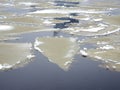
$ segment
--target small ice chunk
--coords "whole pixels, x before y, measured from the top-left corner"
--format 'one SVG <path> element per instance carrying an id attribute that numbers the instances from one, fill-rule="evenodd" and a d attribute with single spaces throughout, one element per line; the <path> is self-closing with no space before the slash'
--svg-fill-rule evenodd
<path id="1" fill-rule="evenodd" d="M 26 2 L 20 2 L 19 5 L 31 6 L 32 5 L 38 5 L 38 3 Z"/>
<path id="2" fill-rule="evenodd" d="M 50 20 L 46 20 L 42 23 L 47 24 L 51 24 L 53 22 L 48 21 Z"/>
<path id="3" fill-rule="evenodd" d="M 40 45 L 45 43 L 40 41 L 38 41 L 37 38 L 34 44 L 34 48 L 39 51 L 42 52 L 44 52 L 39 48 L 37 47 Z"/>
<path id="4" fill-rule="evenodd" d="M 45 43 L 37 40 L 35 42 L 35 46 L 37 46 Z"/>
<path id="5" fill-rule="evenodd" d="M 73 61 L 68 61 L 64 63 L 65 66 L 69 66 L 67 65 L 73 63 L 71 62 Z"/>
<path id="6" fill-rule="evenodd" d="M 1 65 L 3 64 L 0 64 L 0 70 L 3 70 L 8 69 L 12 67 L 12 65 L 5 64 Z"/>
<path id="7" fill-rule="evenodd" d="M 91 27 L 87 29 L 80 29 L 79 31 L 91 32 L 95 33 L 93 32 L 97 32 L 104 29 L 106 27 L 93 27 L 95 28 Z"/>
<path id="8" fill-rule="evenodd" d="M 86 20 L 86 21 L 91 19 L 88 17 L 87 18 L 83 18 L 80 20 Z"/>
<path id="9" fill-rule="evenodd" d="M 99 48 L 101 49 L 105 50 L 103 49 L 107 50 L 112 49 L 116 49 L 114 47 L 110 45 L 107 45 Z"/>
<path id="10" fill-rule="evenodd" d="M 107 44 L 108 42 L 101 41 L 103 42 L 98 41 L 97 44 L 99 45 L 103 44 Z"/>
<path id="11" fill-rule="evenodd" d="M 80 50 L 80 53 L 83 54 L 81 55 L 85 57 L 89 55 L 83 50 Z"/>
<path id="12" fill-rule="evenodd" d="M 102 57 L 96 56 L 94 57 L 97 59 L 102 59 Z M 107 62 L 107 61 L 106 60 L 106 62 Z"/>
<path id="13" fill-rule="evenodd" d="M 0 63 L 0 69 L 4 68 L 3 67 Z"/>
<path id="14" fill-rule="evenodd" d="M 0 25 L 0 31 L 5 31 L 14 29 L 14 27 L 13 26 L 5 25 Z"/>
<path id="15" fill-rule="evenodd" d="M 116 69 L 116 66 L 111 66 L 115 69 Z"/>
<path id="16" fill-rule="evenodd" d="M 101 18 L 97 18 L 99 19 L 94 19 L 94 21 L 102 21 L 104 19 Z"/>
<path id="17" fill-rule="evenodd" d="M 27 58 L 30 59 L 36 56 L 32 55 L 28 55 Z"/>

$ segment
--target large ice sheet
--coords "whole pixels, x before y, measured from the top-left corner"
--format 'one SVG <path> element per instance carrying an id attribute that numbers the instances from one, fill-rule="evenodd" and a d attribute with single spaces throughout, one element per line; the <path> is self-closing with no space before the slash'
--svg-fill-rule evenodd
<path id="1" fill-rule="evenodd" d="M 34 46 L 36 47 L 34 48 L 38 50 L 49 59 L 49 61 L 57 65 L 64 70 L 68 70 L 70 66 L 73 61 L 73 59 L 79 48 L 77 42 L 76 44 L 76 39 L 72 38 L 54 38 L 51 37 L 47 38 L 37 38 Z"/>
<path id="2" fill-rule="evenodd" d="M 20 66 L 22 66 L 27 63 L 31 61 L 30 60 L 33 56 L 31 52 L 31 47 L 33 46 L 29 43 L 0 43 L 0 70 L 7 70 L 19 67 Z"/>

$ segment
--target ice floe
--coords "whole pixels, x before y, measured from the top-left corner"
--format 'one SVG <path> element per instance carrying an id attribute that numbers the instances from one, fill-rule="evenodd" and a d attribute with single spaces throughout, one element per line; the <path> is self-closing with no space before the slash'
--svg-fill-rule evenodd
<path id="1" fill-rule="evenodd" d="M 94 46 L 95 46 L 97 47 L 93 47 L 83 50 L 85 49 L 81 49 L 80 52 L 81 55 L 87 57 L 95 58 L 97 60 L 102 62 L 103 64 L 100 65 L 103 67 L 111 70 L 120 71 L 120 65 L 116 64 L 119 63 L 120 63 L 120 53 L 119 40 L 119 36 L 113 35 L 105 37 L 94 38 L 84 42 L 80 42 L 85 44 L 87 43 L 91 44 L 90 43 Z"/>
<path id="2" fill-rule="evenodd" d="M 6 31 L 13 30 L 15 28 L 13 26 L 7 25 L 0 25 L 0 31 Z"/>
<path id="3" fill-rule="evenodd" d="M 34 57 L 31 52 L 31 49 L 29 49 L 33 46 L 29 43 L 0 43 L 0 70 L 7 70 L 16 68 L 22 66 L 27 63 L 31 61 L 29 60 L 33 57 Z M 12 50 L 12 54 L 11 52 Z"/>
<path id="4" fill-rule="evenodd" d="M 70 65 L 73 61 L 73 59 L 79 48 L 78 44 L 76 43 L 76 39 L 72 38 L 54 38 L 50 37 L 48 38 L 37 38 L 35 43 L 34 45 L 35 49 L 36 49 L 41 52 L 47 57 L 49 61 L 57 65 L 63 69 L 64 70 L 68 70 L 70 66 Z"/>

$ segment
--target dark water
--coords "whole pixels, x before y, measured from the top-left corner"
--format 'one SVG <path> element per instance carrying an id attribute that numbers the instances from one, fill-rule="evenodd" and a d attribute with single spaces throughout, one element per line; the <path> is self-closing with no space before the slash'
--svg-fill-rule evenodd
<path id="1" fill-rule="evenodd" d="M 119 39 L 120 37 L 120 32 L 119 34 L 120 24 L 119 20 L 120 18 L 120 0 L 76 0 L 57 0 L 53 1 L 41 0 L 13 0 L 9 1 L 5 0 L 0 0 L 0 37 L 1 43 L 32 43 L 32 52 L 35 56 L 27 65 L 9 70 L 0 70 L 0 90 L 120 90 L 120 65 L 119 67 L 120 59 L 119 55 L 120 43 Z M 83 55 L 78 52 L 74 57 L 74 60 L 67 71 L 59 67 L 59 63 L 54 63 L 50 62 L 47 56 L 38 51 L 34 49 L 34 43 L 37 38 L 44 38 L 49 37 L 56 38 L 60 38 L 61 36 L 67 38 L 71 37 L 73 38 L 77 38 L 77 42 L 80 46 L 80 50 L 84 50 L 85 47 L 89 51 L 87 52 L 91 54 L 87 57 Z M 89 50 L 98 48 L 98 53 L 101 47 L 108 48 L 103 46 L 109 45 L 115 47 L 114 51 L 117 52 L 118 56 L 113 56 L 107 52 L 108 55 L 111 55 L 110 59 L 113 60 L 110 62 L 108 57 L 100 56 L 103 58 L 102 61 L 95 58 L 95 56 L 92 51 L 90 52 Z M 110 64 L 111 67 L 105 69 L 99 66 L 104 63 L 106 66 Z M 106 44 L 96 44 L 96 40 L 102 43 L 101 40 L 108 43 Z M 117 70 L 114 70 L 113 66 L 115 66 Z M 16 29 L 11 30 L 11 27 L 13 27 Z M 114 61 L 118 62 L 116 63 L 111 62 Z M 13 51 L 7 51 L 11 53 Z M 2 57 L 0 55 L 0 60 Z M 106 64 L 107 60 L 108 63 Z M 8 36 L 11 35 L 11 37 Z M 55 43 L 52 44 L 55 45 Z M 106 40 L 107 37 L 107 42 Z M 10 59 L 12 62 L 11 58 Z"/>
<path id="2" fill-rule="evenodd" d="M 112 72 L 108 70 L 103 69 L 98 67 L 98 63 L 94 62 L 92 62 L 84 58 L 80 57 L 75 57 L 79 60 L 75 62 L 77 63 L 73 63 L 73 65 L 70 70 L 66 72 L 62 70 L 57 66 L 54 64 L 52 64 L 46 60 L 46 58 L 41 55 L 36 54 L 38 55 L 37 56 L 35 60 L 28 65 L 23 68 L 18 69 L 0 73 L 0 81 L 1 81 L 0 85 L 0 89 L 3 90 L 11 90 L 9 89 L 18 90 L 27 90 L 25 89 L 34 90 L 32 89 L 39 90 L 57 90 L 55 89 L 62 90 L 75 90 L 73 89 L 80 90 L 118 90 L 120 89 L 119 82 L 120 84 L 119 76 L 120 78 L 120 73 L 116 72 Z"/>

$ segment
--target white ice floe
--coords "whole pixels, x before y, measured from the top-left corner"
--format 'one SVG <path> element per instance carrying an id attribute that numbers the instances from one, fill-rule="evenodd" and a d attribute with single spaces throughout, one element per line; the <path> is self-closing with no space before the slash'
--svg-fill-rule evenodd
<path id="1" fill-rule="evenodd" d="M 4 31 L 13 30 L 15 28 L 13 26 L 5 25 L 0 25 L 0 31 Z"/>
<path id="2" fill-rule="evenodd" d="M 50 24 L 52 24 L 52 22 L 48 20 L 46 20 L 42 23 L 49 25 Z"/>
<path id="3" fill-rule="evenodd" d="M 72 63 L 72 61 L 68 61 L 63 64 L 66 66 L 67 66 Z"/>
<path id="4" fill-rule="evenodd" d="M 108 44 L 108 42 L 101 41 L 103 42 L 97 41 L 97 45 L 106 44 Z"/>
<path id="5" fill-rule="evenodd" d="M 40 46 L 38 45 L 44 44 L 44 42 L 38 41 L 36 38 L 35 45 L 36 46 Z"/>
<path id="6" fill-rule="evenodd" d="M 8 69 L 12 67 L 12 65 L 6 64 L 2 64 L 4 65 L 0 64 L 0 70 L 3 70 Z"/>
<path id="7" fill-rule="evenodd" d="M 110 45 L 106 45 L 102 47 L 100 47 L 100 49 L 107 50 L 112 49 L 116 49 L 112 46 Z"/>
<path id="8" fill-rule="evenodd" d="M 115 69 L 116 69 L 116 66 L 111 66 Z"/>
<path id="9" fill-rule="evenodd" d="M 96 56 L 94 57 L 97 59 L 103 60 L 102 59 L 102 57 Z"/>
<path id="10" fill-rule="evenodd" d="M 50 38 L 45 37 L 43 38 L 37 38 L 35 44 L 34 43 L 34 48 L 39 51 L 42 52 L 43 55 L 47 57 L 49 61 L 57 65 L 64 70 L 68 70 L 70 65 L 71 62 L 72 64 L 73 59 L 79 48 L 77 42 L 76 44 L 76 39 L 71 38 L 67 38 L 53 37 L 48 37 Z M 45 43 L 43 44 L 39 44 L 39 41 Z"/>
<path id="11" fill-rule="evenodd" d="M 108 25 L 101 23 L 99 23 L 98 26 L 104 27 L 108 27 Z"/>
<path id="12" fill-rule="evenodd" d="M 68 10 L 60 9 L 49 9 L 45 10 L 38 10 L 34 12 L 30 12 L 30 14 L 46 14 L 44 13 L 49 14 L 55 14 L 53 13 L 62 14 L 77 13 L 81 13 L 92 14 L 103 13 L 105 11 L 101 11 L 89 10 L 85 11 L 87 10 L 79 10 L 81 9 L 75 10 L 70 10 L 66 9 Z"/>
<path id="13" fill-rule="evenodd" d="M 81 20 L 87 20 L 85 21 L 92 19 L 88 17 L 86 18 L 81 18 Z"/>
<path id="14" fill-rule="evenodd" d="M 104 19 L 101 18 L 97 18 L 99 19 L 94 19 L 94 21 L 102 21 Z"/>
<path id="15" fill-rule="evenodd" d="M 42 44 L 44 44 L 44 42 L 41 42 L 36 39 L 34 46 L 35 49 L 41 52 L 43 52 L 38 46 Z"/>
<path id="16" fill-rule="evenodd" d="M 97 32 L 104 29 L 106 27 L 95 27 L 95 28 L 83 29 L 79 29 L 78 32 L 80 31 L 91 32 Z"/>
<path id="17" fill-rule="evenodd" d="M 31 53 L 31 49 L 29 49 L 33 46 L 32 45 L 31 43 L 0 43 L 0 70 L 7 70 L 16 68 L 20 66 L 22 66 L 26 64 L 30 61 L 29 58 L 30 60 L 33 56 Z M 12 52 L 12 53 L 9 52 L 13 51 Z"/>
<path id="18" fill-rule="evenodd" d="M 88 56 L 88 52 L 87 54 L 84 50 L 80 50 L 81 55 L 86 56 Z"/>
<path id="19" fill-rule="evenodd" d="M 117 29 L 110 31 L 107 32 L 101 35 L 107 35 L 112 34 L 116 32 L 120 31 L 120 28 L 117 28 Z"/>
<path id="20" fill-rule="evenodd" d="M 14 5 L 10 3 L 7 3 L 3 4 L 5 3 L 0 3 L 0 6 L 14 6 Z"/>
<path id="21" fill-rule="evenodd" d="M 30 59 L 36 56 L 34 55 L 28 55 L 27 58 Z"/>
<path id="22" fill-rule="evenodd" d="M 38 5 L 38 3 L 26 2 L 20 2 L 19 5 L 31 6 L 32 5 Z"/>

